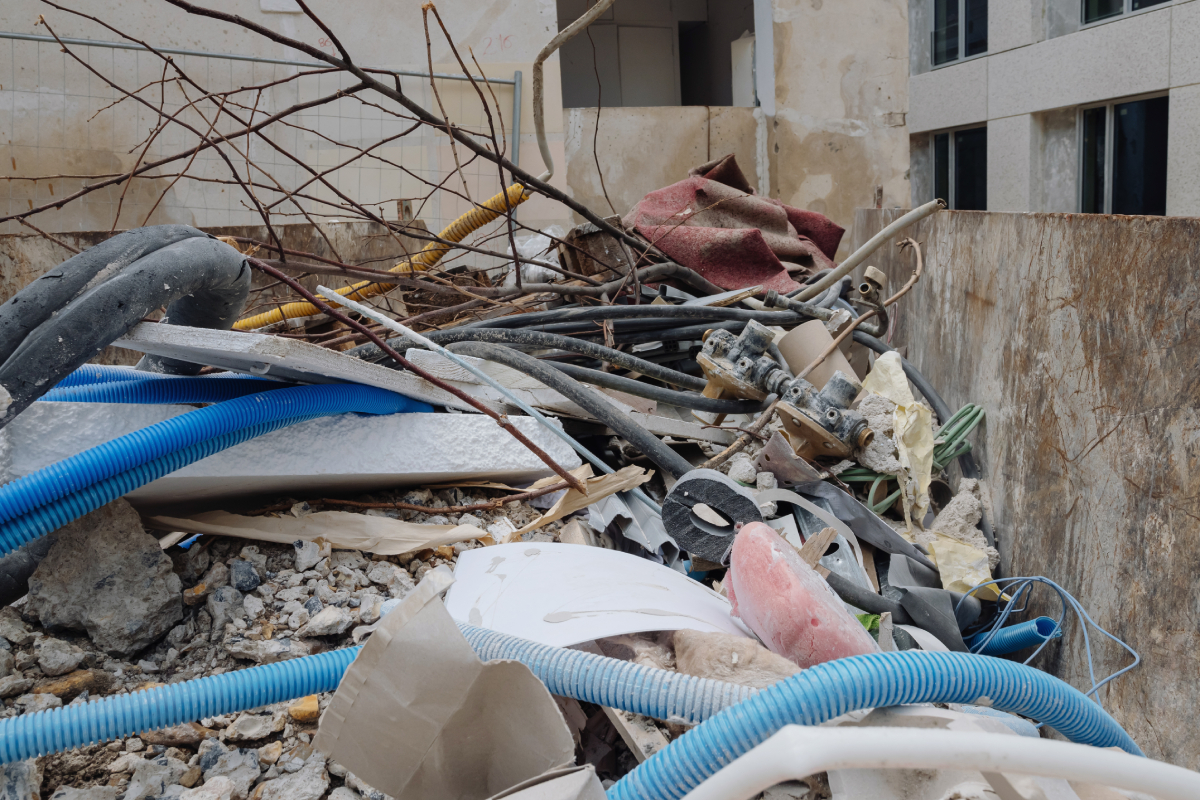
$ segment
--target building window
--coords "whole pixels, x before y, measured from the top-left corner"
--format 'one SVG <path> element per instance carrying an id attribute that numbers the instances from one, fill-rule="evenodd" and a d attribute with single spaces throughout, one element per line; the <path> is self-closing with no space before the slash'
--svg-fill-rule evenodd
<path id="1" fill-rule="evenodd" d="M 987 0 L 932 0 L 934 8 L 934 29 L 932 35 L 932 64 L 936 66 L 985 53 L 987 49 Z"/>
<path id="2" fill-rule="evenodd" d="M 950 208 L 956 210 L 987 210 L 987 127 L 979 127 L 933 134 L 934 172 L 934 187 L 936 197 L 946 200 Z"/>
<path id="3" fill-rule="evenodd" d="M 1166 206 L 1169 97 L 1163 97 L 1109 104 L 1082 110 L 1080 121 L 1081 133 L 1080 208 L 1083 213 L 1106 213 L 1132 215 L 1166 215 Z"/>
<path id="4" fill-rule="evenodd" d="M 1128 13 L 1138 11 L 1168 2 L 1168 0 L 1083 0 L 1083 23 L 1087 24 L 1102 21 Z"/>

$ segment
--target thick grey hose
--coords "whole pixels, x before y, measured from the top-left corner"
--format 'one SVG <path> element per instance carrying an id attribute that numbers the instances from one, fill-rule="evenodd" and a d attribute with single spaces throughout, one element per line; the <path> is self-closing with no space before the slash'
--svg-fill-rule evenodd
<path id="1" fill-rule="evenodd" d="M 460 342 L 447 347 L 453 352 L 499 363 L 525 373 L 558 392 L 586 410 L 668 473 L 677 478 L 691 470 L 693 466 L 644 428 L 633 421 L 612 405 L 601 395 L 534 357 L 508 347 L 480 342 Z"/>
<path id="2" fill-rule="evenodd" d="M 888 225 L 828 274 L 814 283 L 806 287 L 796 296 L 797 300 L 804 301 L 813 298 L 844 277 L 861 264 L 880 247 L 905 228 L 946 207 L 944 200 L 936 199 L 909 212 Z"/>
<path id="3" fill-rule="evenodd" d="M 948 405 L 941 397 L 933 386 L 908 360 L 901 357 L 902 366 L 907 377 L 929 403 L 940 422 L 944 423 L 952 417 L 953 413 Z M 855 330 L 852 335 L 854 340 L 879 354 L 883 354 L 895 350 L 884 342 L 859 330 Z M 971 452 L 969 451 L 958 457 L 960 468 L 964 477 L 977 480 L 981 474 Z M 991 524 L 986 515 L 982 513 L 980 525 L 989 546 L 995 546 L 995 535 Z"/>
<path id="4" fill-rule="evenodd" d="M 81 366 L 155 310 L 168 304 L 167 315 L 174 321 L 187 322 L 195 326 L 230 329 L 244 307 L 250 287 L 250 270 L 239 251 L 211 237 L 188 237 L 147 254 L 122 269 L 93 284 L 28 335 L 0 367 L 0 384 L 13 399 L 0 423 L 1 428 L 74 369 Z M 202 366 L 144 359 L 140 367 L 186 374 L 198 372 Z"/>
<path id="5" fill-rule="evenodd" d="M 178 225 L 162 225 L 135 229 L 115 236 L 70 258 L 32 282 L 0 307 L 0 364 L 7 360 L 27 336 L 86 290 L 108 279 L 147 254 L 187 238 L 206 237 L 204 233 L 190 226 Z"/>
<path id="6" fill-rule="evenodd" d="M 547 365 L 580 381 L 620 391 L 664 403 L 707 412 L 729 414 L 748 414 L 761 412 L 765 407 L 763 403 L 756 401 L 708 398 L 696 393 L 675 391 L 651 385 L 632 379 L 575 365 L 545 360 Z"/>

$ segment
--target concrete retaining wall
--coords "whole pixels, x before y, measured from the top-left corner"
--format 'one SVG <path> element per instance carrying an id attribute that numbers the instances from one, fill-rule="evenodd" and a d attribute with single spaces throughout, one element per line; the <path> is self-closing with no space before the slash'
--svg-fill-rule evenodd
<path id="1" fill-rule="evenodd" d="M 1200 388 L 1196 266 L 1200 263 L 1200 219 L 1087 215 L 944 212 L 909 231 L 925 248 L 926 275 L 902 305 L 894 340 L 954 407 L 970 401 L 985 406 L 988 419 L 974 435 L 976 454 L 989 485 L 1004 575 L 1046 575 L 1072 592 L 1096 621 L 1139 651 L 1143 664 L 1100 692 L 1105 706 L 1151 756 L 1200 769 L 1200 730 L 1193 719 L 1200 694 L 1197 623 L 1200 606 Z M 1064 639 L 1040 658 L 1040 666 L 1079 688 L 1089 687 L 1083 637 L 1073 620 Z M 912 257 L 889 245 L 870 261 L 888 272 L 897 287 L 911 274 Z M 1091 631 L 1098 676 L 1130 664 L 1128 654 Z M 902 212 L 859 209 L 854 228 L 856 246 Z M 1042 613 L 1059 613 L 1046 590 L 1038 607 Z"/>

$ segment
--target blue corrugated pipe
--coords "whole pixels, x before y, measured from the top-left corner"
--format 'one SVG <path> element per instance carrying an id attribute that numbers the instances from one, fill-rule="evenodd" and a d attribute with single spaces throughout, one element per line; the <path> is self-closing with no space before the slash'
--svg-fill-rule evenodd
<path id="1" fill-rule="evenodd" d="M 382 389 L 347 384 L 285 388 L 228 401 L 191 412 L 126 435 L 90 449 L 0 487 L 0 556 L 5 554 L 135 488 L 257 434 L 251 432 L 242 437 L 230 435 L 257 428 L 259 433 L 316 417 L 352 412 L 379 414 L 433 410 L 429 405 Z M 115 485 L 123 491 L 111 496 Z"/>
<path id="2" fill-rule="evenodd" d="M 998 657 L 1040 645 L 1052 638 L 1061 638 L 1063 634 L 1061 626 L 1052 618 L 1043 616 L 1035 619 L 1002 628 L 993 635 L 991 631 L 983 631 L 972 637 L 967 643 L 972 652 L 984 655 Z"/>
<path id="3" fill-rule="evenodd" d="M 774 684 L 740 705 L 720 713 L 684 734 L 629 773 L 606 792 L 609 800 L 676 800 L 789 724 L 816 725 L 855 710 L 918 703 L 953 703 L 982 705 L 1042 721 L 1072 741 L 1102 747 L 1117 746 L 1135 755 L 1144 755 L 1129 735 L 1098 705 L 1067 684 L 1043 672 L 1014 662 L 964 653 L 909 651 L 849 657 L 821 664 Z"/>
<path id="4" fill-rule="evenodd" d="M 64 387 L 60 384 L 41 397 L 38 401 L 148 404 L 199 403 L 216 403 L 275 389 L 289 388 L 290 384 L 260 379 L 231 380 L 202 377 L 179 377 L 171 379 L 152 380 L 134 379 Z"/>
<path id="5" fill-rule="evenodd" d="M 87 364 L 70 373 L 57 383 L 55 388 L 63 388 L 121 381 L 166 379 L 171 376 L 137 370 L 132 367 Z"/>
<path id="6" fill-rule="evenodd" d="M 610 791 L 609 797 L 678 797 L 788 723 L 816 724 L 853 710 L 906 703 L 950 702 L 983 704 L 1040 719 L 1073 741 L 1101 746 L 1117 745 L 1140 755 L 1133 741 L 1102 709 L 1066 684 L 1039 671 L 1010 662 L 965 654 L 911 651 L 848 658 L 815 667 L 761 691 L 650 668 L 574 650 L 555 648 L 462 624 L 458 626 L 481 659 L 508 658 L 524 662 L 552 693 L 662 719 L 702 723 L 631 773 Z M 360 648 L 354 647 L 0 720 L 0 761 L 7 763 L 213 716 L 238 712 L 334 689 Z"/>

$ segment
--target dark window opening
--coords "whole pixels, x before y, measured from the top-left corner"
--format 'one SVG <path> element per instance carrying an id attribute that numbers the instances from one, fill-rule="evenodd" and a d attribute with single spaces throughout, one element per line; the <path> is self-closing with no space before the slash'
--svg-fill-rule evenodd
<path id="1" fill-rule="evenodd" d="M 977 210 L 982 211 L 987 209 L 987 127 L 982 127 L 955 132 L 954 197 L 953 209 L 962 210 Z"/>
<path id="2" fill-rule="evenodd" d="M 981 54 L 987 52 L 988 10 L 987 0 L 965 0 L 965 39 L 964 56 L 967 57 Z"/>
<path id="3" fill-rule="evenodd" d="M 1102 21 L 1134 11 L 1138 11 L 1168 2 L 1168 0 L 1083 0 L 1083 20 L 1084 24 Z"/>
<path id="4" fill-rule="evenodd" d="M 988 0 L 933 0 L 933 23 L 931 59 L 933 66 L 937 66 L 968 57 L 979 55 L 987 52 Z"/>
<path id="5" fill-rule="evenodd" d="M 1166 214 L 1168 127 L 1169 119 L 1169 97 L 1158 97 L 1086 109 L 1082 115 L 1081 191 L 1080 206 L 1082 212 L 1161 216 Z"/>
<path id="6" fill-rule="evenodd" d="M 934 135 L 934 180 L 935 198 L 941 199 L 950 202 L 950 133 L 942 133 Z"/>
<path id="7" fill-rule="evenodd" d="M 952 210 L 987 210 L 987 131 L 986 126 L 950 132 L 934 134 L 933 139 L 933 181 L 935 197 L 945 200 Z"/>
<path id="8" fill-rule="evenodd" d="M 1104 213 L 1106 180 L 1105 176 L 1107 123 L 1107 107 L 1084 110 L 1083 121 L 1081 211 L 1085 213 Z"/>
<path id="9" fill-rule="evenodd" d="M 1114 105 L 1112 214 L 1166 215 L 1168 112 L 1168 97 L 1158 98 Z"/>

